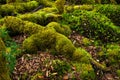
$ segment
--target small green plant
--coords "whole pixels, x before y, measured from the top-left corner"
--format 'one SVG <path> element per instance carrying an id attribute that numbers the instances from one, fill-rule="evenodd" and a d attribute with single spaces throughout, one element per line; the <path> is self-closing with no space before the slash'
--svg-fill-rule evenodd
<path id="1" fill-rule="evenodd" d="M 1 27 L 0 30 L 0 38 L 2 38 L 3 39 L 5 43 L 6 49 L 7 50 L 3 51 L 3 56 L 5 57 L 7 64 L 8 67 L 10 72 L 12 72 L 16 63 L 16 56 L 18 56 L 20 52 L 19 46 L 14 42 L 13 43 L 12 38 L 11 40 L 9 36 L 8 38 L 8 33 L 4 27 Z"/>

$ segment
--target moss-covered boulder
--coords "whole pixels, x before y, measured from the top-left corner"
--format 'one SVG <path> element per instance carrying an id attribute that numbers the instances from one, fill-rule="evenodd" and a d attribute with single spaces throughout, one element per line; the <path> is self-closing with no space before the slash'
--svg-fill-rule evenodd
<path id="1" fill-rule="evenodd" d="M 71 56 L 73 53 L 75 49 L 74 45 L 72 43 L 68 38 L 63 35 L 58 33 L 53 29 L 45 29 L 47 30 L 43 30 L 43 31 L 33 35 L 25 40 L 23 43 L 23 48 L 28 52 L 33 53 L 31 52 L 35 53 L 39 50 L 46 50 L 48 49 L 56 54 L 60 54 L 67 55 Z"/>
<path id="2" fill-rule="evenodd" d="M 4 20 L 4 24 L 10 32 L 16 34 L 14 33 L 25 34 L 29 34 L 30 35 L 38 32 L 42 30 L 43 28 L 43 27 L 37 24 L 31 22 L 25 21 L 22 20 L 16 17 L 8 16 L 9 17 L 5 17 Z"/>
<path id="3" fill-rule="evenodd" d="M 118 41 L 119 43 L 120 39 L 120 29 L 119 27 L 114 25 L 111 21 L 110 19 L 103 15 L 95 12 L 89 11 L 82 11 L 78 10 L 76 11 L 75 11 L 71 13 L 65 14 L 63 15 L 64 19 L 64 23 L 65 21 L 69 26 L 70 24 L 70 27 L 78 32 L 83 35 L 89 38 L 98 39 L 104 42 L 111 42 Z"/>
<path id="4" fill-rule="evenodd" d="M 54 28 L 56 31 L 57 32 L 62 34 L 68 36 L 71 34 L 71 30 L 69 26 L 65 25 L 62 25 L 56 22 L 51 22 L 46 26 L 49 27 Z"/>
<path id="5" fill-rule="evenodd" d="M 5 49 L 5 45 L 1 38 L 0 39 L 0 68 L 1 66 L 0 71 L 0 80 L 11 80 L 9 76 L 9 74 L 8 69 L 6 65 L 6 62 L 5 57 L 4 59 L 2 52 L 3 54 L 3 50 L 4 52 L 6 48 Z"/>
<path id="6" fill-rule="evenodd" d="M 120 5 L 113 5 L 108 4 L 104 5 L 97 5 L 93 6 L 95 7 L 94 11 L 98 12 L 105 15 L 109 18 L 110 18 L 113 23 L 118 26 L 120 26 Z"/>
<path id="7" fill-rule="evenodd" d="M 5 4 L 6 5 L 1 5 L 0 8 L 0 14 L 2 17 L 10 15 L 13 15 L 15 12 L 15 7 L 13 5 Z"/>
<path id="8" fill-rule="evenodd" d="M 50 12 L 47 12 L 43 10 L 40 10 L 34 13 L 30 13 L 22 15 L 17 16 L 23 20 L 30 21 L 44 26 L 48 24 L 50 22 L 54 21 L 58 21 L 61 17 L 61 15 Z"/>

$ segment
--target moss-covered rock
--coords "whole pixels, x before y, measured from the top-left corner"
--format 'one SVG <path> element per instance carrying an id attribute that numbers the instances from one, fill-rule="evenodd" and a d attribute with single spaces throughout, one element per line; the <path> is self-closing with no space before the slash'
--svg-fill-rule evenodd
<path id="1" fill-rule="evenodd" d="M 2 17 L 10 15 L 13 15 L 15 13 L 15 9 L 13 5 L 5 4 L 6 5 L 2 5 L 0 8 L 0 14 Z"/>
<path id="2" fill-rule="evenodd" d="M 31 13 L 17 16 L 23 20 L 30 21 L 41 25 L 45 25 L 44 26 L 48 24 L 49 22 L 53 21 L 57 21 L 62 17 L 58 14 L 57 14 L 50 12 L 51 13 L 41 10 L 38 11 L 34 13 Z"/>
<path id="3" fill-rule="evenodd" d="M 94 7 L 93 5 L 88 5 L 85 4 L 81 5 L 71 5 L 73 6 L 69 5 L 70 6 L 66 5 L 65 8 L 65 12 L 73 12 L 75 10 L 84 10 L 91 11 L 95 8 Z"/>
<path id="4" fill-rule="evenodd" d="M 113 23 L 118 26 L 120 26 L 120 5 L 113 5 L 108 4 L 104 5 L 96 5 L 94 11 L 98 12 L 105 15 L 109 18 L 110 18 Z M 109 14 L 108 15 L 108 13 L 109 13 Z"/>
<path id="5" fill-rule="evenodd" d="M 56 32 L 55 31 L 54 29 L 50 30 L 52 29 L 45 29 L 47 30 L 42 30 L 44 31 L 37 33 L 39 34 L 35 34 L 28 38 L 23 42 L 23 48 L 27 51 L 31 53 L 31 52 L 36 53 L 38 49 L 39 50 L 44 50 L 49 49 L 50 51 L 53 50 L 51 51 L 56 53 L 54 54 L 60 54 L 67 55 L 71 56 L 73 53 L 75 49 L 74 45 L 72 43 L 68 38 L 63 35 Z"/>
<path id="6" fill-rule="evenodd" d="M 6 65 L 6 61 L 4 57 L 3 56 L 2 52 L 5 51 L 6 47 L 5 49 L 5 45 L 1 38 L 0 39 L 0 68 L 1 66 L 0 71 L 0 80 L 4 80 L 2 79 L 7 80 L 11 80 L 9 76 L 9 73 Z"/>
<path id="7" fill-rule="evenodd" d="M 25 21 L 22 20 L 16 17 L 9 16 L 4 18 L 4 23 L 8 30 L 13 33 L 15 34 L 16 33 L 25 34 L 29 34 L 30 35 L 38 32 L 42 30 L 43 28 L 43 27 L 37 24 L 31 22 Z"/>
<path id="8" fill-rule="evenodd" d="M 51 22 L 46 26 L 49 27 L 53 27 L 56 31 L 57 32 L 62 34 L 68 36 L 71 34 L 71 30 L 69 26 L 65 25 L 62 25 L 56 22 Z"/>
<path id="9" fill-rule="evenodd" d="M 58 9 L 59 13 L 63 13 L 64 11 L 64 5 L 66 0 L 56 0 L 55 3 L 56 8 Z"/>
<path id="10" fill-rule="evenodd" d="M 114 25 L 111 21 L 110 19 L 105 16 L 101 14 L 90 11 L 82 11 L 76 10 L 78 11 L 71 12 L 73 13 L 65 14 L 63 16 L 65 20 L 63 21 L 66 22 L 69 26 L 70 24 L 70 27 L 78 32 L 83 35 L 89 38 L 97 39 L 102 41 L 105 42 L 111 42 L 118 41 L 119 43 L 120 39 L 120 29 L 119 27 Z"/>
<path id="11" fill-rule="evenodd" d="M 83 63 L 89 63 L 90 61 L 89 60 L 91 56 L 90 55 L 87 51 L 81 48 L 77 48 L 73 54 L 73 60 Z"/>

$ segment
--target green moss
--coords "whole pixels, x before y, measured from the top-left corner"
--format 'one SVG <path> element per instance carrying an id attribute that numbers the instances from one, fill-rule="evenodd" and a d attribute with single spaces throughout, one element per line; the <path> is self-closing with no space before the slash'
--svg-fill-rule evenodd
<path id="1" fill-rule="evenodd" d="M 59 21 L 57 20 L 61 18 L 61 16 L 60 15 L 50 12 L 51 13 L 41 10 L 38 11 L 34 13 L 31 13 L 17 16 L 23 20 L 30 21 L 44 26 L 48 24 L 49 22 L 54 21 Z"/>
<path id="2" fill-rule="evenodd" d="M 85 4 L 81 5 L 77 5 L 67 6 L 69 5 L 65 6 L 65 12 L 73 12 L 75 10 L 83 10 L 92 11 L 94 9 L 93 5 L 88 5 Z"/>
<path id="3" fill-rule="evenodd" d="M 24 47 L 26 51 L 32 53 L 32 52 L 35 53 L 38 51 L 36 50 L 46 50 L 48 47 L 48 49 L 52 47 L 52 45 L 56 44 L 54 43 L 55 41 L 55 31 L 50 29 L 48 30 L 44 30 L 37 34 L 35 34 L 30 37 L 26 39 L 25 40 L 23 43 L 23 47 Z"/>
<path id="4" fill-rule="evenodd" d="M 89 63 L 90 61 L 89 60 L 91 56 L 90 55 L 87 51 L 81 48 L 77 48 L 73 54 L 73 60 L 83 63 Z"/>
<path id="5" fill-rule="evenodd" d="M 56 8 L 58 9 L 59 13 L 63 13 L 64 11 L 64 5 L 66 0 L 56 0 L 55 3 Z"/>
<path id="6" fill-rule="evenodd" d="M 15 9 L 13 5 L 5 4 L 6 5 L 2 5 L 0 8 L 0 14 L 2 17 L 14 14 L 15 10 Z"/>
<path id="7" fill-rule="evenodd" d="M 86 46 L 88 46 L 92 44 L 92 42 L 87 38 L 83 38 L 82 40 L 82 44 Z"/>
<path id="8" fill-rule="evenodd" d="M 36 74 L 33 76 L 32 76 L 31 80 L 38 80 L 42 80 L 42 78 L 40 79 L 39 76 L 42 76 L 42 73 L 38 73 Z"/>
<path id="9" fill-rule="evenodd" d="M 43 27 L 34 23 L 26 21 L 22 21 L 21 19 L 15 17 L 9 16 L 7 17 L 5 17 L 4 22 L 4 23 L 8 30 L 15 34 L 15 33 L 19 33 L 22 34 L 22 33 L 26 34 L 30 34 L 30 35 L 38 32 L 42 30 L 43 28 Z"/>
<path id="10" fill-rule="evenodd" d="M 9 76 L 9 74 L 6 64 L 5 58 L 3 56 L 2 51 L 5 51 L 6 47 L 5 49 L 5 45 L 1 38 L 0 39 L 0 68 L 1 66 L 0 71 L 0 80 L 6 79 L 4 80 L 8 79 L 6 80 L 11 80 Z"/>
<path id="11" fill-rule="evenodd" d="M 106 53 L 106 55 L 110 64 L 118 64 L 120 61 L 120 54 L 119 56 L 120 52 L 120 46 L 115 44 L 111 44 L 113 45 L 107 45 L 108 50 L 107 48 Z"/>
<path id="12" fill-rule="evenodd" d="M 94 70 L 91 64 L 80 63 L 74 62 L 73 63 L 74 68 L 75 67 L 77 72 L 80 73 L 75 77 L 79 77 L 83 80 L 95 80 L 95 75 Z"/>
<path id="13" fill-rule="evenodd" d="M 81 0 L 81 4 L 94 4 L 95 2 L 95 0 Z"/>
<path id="14" fill-rule="evenodd" d="M 55 49 L 57 52 L 57 53 L 62 54 L 67 56 L 68 54 L 68 56 L 72 57 L 73 53 L 75 50 L 75 48 L 71 41 L 66 37 L 65 36 L 61 34 L 57 34 L 56 38 L 56 42 Z"/>
<path id="15" fill-rule="evenodd" d="M 118 71 L 116 72 L 119 78 L 120 76 L 120 70 L 116 70 Z"/>
<path id="16" fill-rule="evenodd" d="M 31 52 L 37 52 L 37 50 L 44 50 L 48 49 L 54 51 L 56 55 L 57 54 L 60 54 L 72 56 L 73 52 L 74 52 L 75 48 L 71 41 L 66 37 L 63 35 L 56 32 L 55 31 L 54 29 L 48 29 L 44 30 L 40 32 L 37 34 L 35 34 L 28 38 L 23 42 L 23 46 L 26 51 Z M 35 49 L 32 47 L 36 47 Z M 31 44 L 33 45 L 30 45 Z"/>
<path id="17" fill-rule="evenodd" d="M 53 27 L 56 31 L 57 32 L 62 34 L 68 36 L 71 34 L 71 28 L 70 30 L 69 26 L 65 25 L 62 25 L 56 22 L 51 22 L 46 26 L 49 27 Z"/>
<path id="18" fill-rule="evenodd" d="M 110 19 L 103 15 L 95 12 L 89 11 L 83 11 L 77 10 L 71 13 L 65 14 L 63 16 L 65 20 L 63 21 L 66 22 L 69 26 L 70 24 L 70 27 L 78 32 L 83 35 L 89 38 L 92 38 L 97 40 L 101 40 L 103 42 L 116 42 L 114 41 L 118 42 L 117 41 L 119 42 L 120 40 L 120 36 L 119 38 L 120 33 L 120 29 L 119 27 L 114 25 L 111 21 Z"/>
<path id="19" fill-rule="evenodd" d="M 120 5 L 113 5 L 108 4 L 104 5 L 97 5 L 95 6 L 95 10 L 94 11 L 98 12 L 105 15 L 109 18 L 110 18 L 113 23 L 118 26 L 120 26 Z M 109 13 L 109 14 L 108 15 L 108 13 Z"/>

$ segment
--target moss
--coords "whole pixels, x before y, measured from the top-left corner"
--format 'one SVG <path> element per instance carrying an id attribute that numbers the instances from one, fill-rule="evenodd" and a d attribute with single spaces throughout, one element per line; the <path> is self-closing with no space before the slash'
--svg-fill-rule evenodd
<path id="1" fill-rule="evenodd" d="M 50 12 L 51 13 L 44 11 L 40 10 L 34 13 L 31 13 L 17 16 L 23 20 L 30 21 L 44 26 L 48 24 L 49 22 L 54 21 L 59 21 L 57 20 L 61 18 L 61 16 L 60 15 Z"/>
<path id="2" fill-rule="evenodd" d="M 5 47 L 4 43 L 0 37 L 0 68 L 1 66 L 0 71 L 0 80 L 4 80 L 3 79 L 7 80 L 11 80 L 9 76 L 9 74 L 6 64 L 5 58 L 3 56 L 2 51 L 5 51 Z"/>
<path id="3" fill-rule="evenodd" d="M 73 12 L 75 10 L 83 10 L 92 11 L 94 9 L 93 5 L 88 5 L 85 4 L 81 5 L 77 5 L 67 6 L 69 5 L 65 6 L 65 12 Z"/>
<path id="4" fill-rule="evenodd" d="M 73 60 L 83 63 L 90 63 L 90 60 L 89 60 L 91 56 L 90 55 L 87 51 L 81 48 L 77 48 L 73 54 Z"/>
<path id="5" fill-rule="evenodd" d="M 120 52 L 120 46 L 116 44 L 111 44 L 113 45 L 107 45 L 108 50 L 107 48 L 106 53 L 106 55 L 110 64 L 118 64 L 120 61 L 120 54 L 119 56 Z"/>
<path id="6" fill-rule="evenodd" d="M 34 75 L 33 75 L 31 79 L 32 80 L 42 80 L 43 78 L 42 77 L 42 73 L 38 73 Z M 41 78 L 38 77 L 41 76 Z"/>
<path id="7" fill-rule="evenodd" d="M 2 5 L 0 8 L 0 14 L 2 17 L 14 14 L 15 10 L 15 9 L 13 5 L 5 4 L 6 5 Z"/>
<path id="8" fill-rule="evenodd" d="M 69 26 L 65 25 L 62 25 L 56 22 L 51 22 L 46 26 L 49 27 L 53 27 L 56 31 L 57 32 L 62 34 L 68 36 L 71 34 L 71 28 L 70 30 Z"/>
<path id="9" fill-rule="evenodd" d="M 120 70 L 117 70 L 116 72 L 119 78 L 120 78 Z"/>
<path id="10" fill-rule="evenodd" d="M 74 45 L 72 43 L 68 38 L 63 35 L 56 32 L 55 31 L 54 29 L 50 30 L 52 29 L 47 29 L 42 31 L 37 34 L 35 34 L 28 38 L 23 42 L 23 47 L 26 51 L 31 52 L 37 52 L 37 50 L 45 50 L 47 49 L 52 50 L 57 54 L 69 55 L 70 56 L 72 55 L 75 49 Z M 36 47 L 35 49 L 31 47 Z M 33 45 L 30 45 L 31 44 Z"/>
<path id="11" fill-rule="evenodd" d="M 110 19 L 103 15 L 102 14 L 90 11 L 85 11 L 77 10 L 71 13 L 65 14 L 63 16 L 65 20 L 63 21 L 66 22 L 69 26 L 70 24 L 71 29 L 75 30 L 81 34 L 89 38 L 96 39 L 96 40 L 100 40 L 105 43 L 108 42 L 119 42 L 120 40 L 120 36 L 119 38 L 120 33 L 120 29 L 119 27 L 114 25 L 111 21 Z"/>
<path id="12" fill-rule="evenodd" d="M 35 34 L 24 40 L 26 41 L 23 42 L 23 46 L 26 51 L 32 53 L 32 52 L 35 53 L 38 51 L 36 50 L 46 50 L 48 47 L 48 49 L 52 47 L 52 45 L 56 44 L 54 43 L 55 41 L 55 31 L 50 29 L 48 30 L 44 30 L 37 34 Z"/>
<path id="13" fill-rule="evenodd" d="M 48 13 L 58 13 L 57 9 L 53 7 L 46 7 L 42 9 L 39 11 L 44 11 Z"/>
<path id="14" fill-rule="evenodd" d="M 38 7 L 39 5 L 37 1 L 32 1 L 22 4 L 23 8 L 24 6 L 25 11 L 27 11 L 27 12 L 32 10 Z"/>
<path id="15" fill-rule="evenodd" d="M 95 80 L 95 75 L 94 70 L 91 64 L 87 64 L 83 63 L 73 62 L 73 66 L 75 67 L 77 72 L 78 72 L 78 75 L 75 77 L 78 77 L 83 80 Z"/>
<path id="16" fill-rule="evenodd" d="M 94 4 L 95 2 L 95 0 L 81 0 L 81 4 Z"/>
<path id="17" fill-rule="evenodd" d="M 16 17 L 8 16 L 9 17 L 5 17 L 4 22 L 4 23 L 8 30 L 15 34 L 15 33 L 19 33 L 22 34 L 22 33 L 31 35 L 32 34 L 36 33 L 42 30 L 43 28 L 43 27 L 34 23 L 26 21 L 24 21 Z"/>
<path id="18" fill-rule="evenodd" d="M 120 5 L 113 5 L 108 4 L 104 5 L 96 5 L 94 11 L 98 12 L 105 15 L 109 18 L 110 18 L 113 23 L 118 26 L 120 26 Z M 109 14 L 108 15 L 108 13 L 109 13 Z"/>
<path id="19" fill-rule="evenodd" d="M 72 57 L 73 53 L 75 50 L 75 48 L 71 41 L 66 37 L 65 36 L 61 34 L 57 34 L 56 38 L 56 42 L 55 49 L 57 52 L 57 53 L 62 54 L 67 56 L 68 54 L 68 57 Z"/>
<path id="20" fill-rule="evenodd" d="M 92 42 L 87 38 L 83 38 L 82 40 L 82 44 L 86 46 L 88 46 L 92 44 Z"/>
<path id="21" fill-rule="evenodd" d="M 64 12 L 64 8 L 65 0 L 56 0 L 55 3 L 56 8 L 58 9 L 59 13 L 63 13 Z"/>

